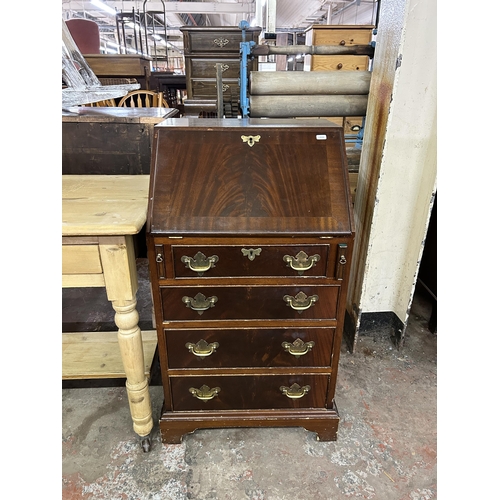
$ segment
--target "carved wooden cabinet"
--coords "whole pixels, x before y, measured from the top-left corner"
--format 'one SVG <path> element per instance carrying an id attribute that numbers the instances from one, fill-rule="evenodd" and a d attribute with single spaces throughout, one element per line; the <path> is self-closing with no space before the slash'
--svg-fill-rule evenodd
<path id="1" fill-rule="evenodd" d="M 339 417 L 334 399 L 354 231 L 343 132 L 341 128 L 325 120 L 203 119 L 168 119 L 155 127 L 147 227 L 148 254 L 165 401 L 159 425 L 163 442 L 179 443 L 183 435 L 199 428 L 301 426 L 316 433 L 321 440 L 336 440 Z"/>
<path id="2" fill-rule="evenodd" d="M 222 63 L 222 91 L 225 102 L 233 102 L 237 104 L 239 98 L 240 56 L 240 44 L 243 40 L 241 28 L 235 27 L 206 27 L 184 26 L 180 28 L 183 35 L 187 98 L 189 99 L 204 100 L 217 98 L 216 73 L 216 63 Z M 261 28 L 253 27 L 246 30 L 246 41 L 253 41 L 257 44 Z M 259 66 L 256 58 L 249 63 L 248 71 L 257 71 Z"/>

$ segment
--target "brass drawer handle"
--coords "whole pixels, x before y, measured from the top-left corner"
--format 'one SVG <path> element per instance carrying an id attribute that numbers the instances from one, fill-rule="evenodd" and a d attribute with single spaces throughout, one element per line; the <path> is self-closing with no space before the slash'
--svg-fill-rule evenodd
<path id="1" fill-rule="evenodd" d="M 288 295 L 284 295 L 283 299 L 286 303 L 290 307 L 300 313 L 314 305 L 319 299 L 318 295 L 313 295 L 308 297 L 305 293 L 301 291 L 295 297 Z"/>
<path id="2" fill-rule="evenodd" d="M 311 351 L 315 344 L 314 341 L 303 342 L 299 337 L 293 343 L 285 342 L 281 344 L 285 351 L 298 358 L 301 356 L 306 354 Z"/>
<path id="3" fill-rule="evenodd" d="M 220 37 L 213 40 L 213 43 L 221 48 L 228 44 L 229 43 L 229 39 Z"/>
<path id="4" fill-rule="evenodd" d="M 221 69 L 222 73 L 228 70 L 229 69 L 229 65 L 225 64 L 221 64 Z M 217 64 L 213 66 L 215 70 L 216 69 L 217 69 Z"/>
<path id="5" fill-rule="evenodd" d="M 295 382 L 291 387 L 281 386 L 280 389 L 283 395 L 284 395 L 291 399 L 299 399 L 306 395 L 310 389 L 310 386 L 308 385 L 301 387 Z"/>
<path id="6" fill-rule="evenodd" d="M 189 392 L 196 398 L 204 402 L 213 399 L 217 395 L 218 395 L 221 389 L 217 387 L 211 389 L 206 385 L 202 385 L 199 389 L 192 387 L 189 388 Z"/>
<path id="7" fill-rule="evenodd" d="M 284 255 L 283 260 L 287 265 L 287 267 L 291 267 L 293 270 L 297 271 L 300 276 L 303 272 L 313 267 L 320 259 L 320 255 L 316 254 L 309 257 L 305 252 L 301 251 L 294 257 L 289 255 Z"/>
<path id="8" fill-rule="evenodd" d="M 198 273 L 199 277 L 203 275 L 203 273 L 216 266 L 215 265 L 219 259 L 217 255 L 214 255 L 207 258 L 203 253 L 197 252 L 194 257 L 191 257 L 183 255 L 181 258 L 181 262 L 185 264 L 185 267 L 193 271 Z"/>
<path id="9" fill-rule="evenodd" d="M 341 255 L 340 258 L 339 262 L 341 265 L 345 265 L 347 261 L 344 255 Z"/>
<path id="10" fill-rule="evenodd" d="M 208 344 L 203 338 L 195 344 L 189 342 L 184 345 L 189 351 L 191 353 L 199 357 L 205 357 L 209 356 L 214 353 L 219 346 L 219 342 L 215 342 Z"/>
<path id="11" fill-rule="evenodd" d="M 230 85 L 226 84 L 222 84 L 222 92 L 225 93 L 230 87 Z M 217 88 L 217 85 L 213 86 L 216 88 Z"/>
<path id="12" fill-rule="evenodd" d="M 156 255 L 156 259 L 155 259 L 157 263 L 159 263 L 163 262 L 163 257 L 161 253 L 159 253 Z"/>
<path id="13" fill-rule="evenodd" d="M 186 307 L 190 308 L 195 311 L 201 315 L 205 311 L 214 306 L 218 299 L 216 296 L 206 298 L 202 293 L 199 293 L 193 298 L 186 296 L 182 297 L 182 302 L 186 304 Z"/>

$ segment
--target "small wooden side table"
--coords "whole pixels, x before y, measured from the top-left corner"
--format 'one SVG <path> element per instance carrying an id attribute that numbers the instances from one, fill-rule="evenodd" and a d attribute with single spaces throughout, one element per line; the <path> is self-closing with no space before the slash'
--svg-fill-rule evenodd
<path id="1" fill-rule="evenodd" d="M 140 231 L 146 220 L 149 185 L 149 175 L 62 175 L 62 287 L 105 287 L 107 297 L 116 313 L 115 320 L 118 329 L 116 342 L 116 331 L 104 336 L 103 332 L 80 334 L 63 334 L 63 379 L 120 377 L 120 369 L 113 365 L 121 364 L 125 379 L 134 431 L 138 434 L 144 451 L 149 451 L 151 445 L 150 434 L 153 424 L 145 358 L 152 359 L 156 345 L 156 337 L 153 332 L 145 332 L 146 342 L 138 325 L 139 317 L 136 307 L 136 296 L 138 285 L 133 236 Z"/>

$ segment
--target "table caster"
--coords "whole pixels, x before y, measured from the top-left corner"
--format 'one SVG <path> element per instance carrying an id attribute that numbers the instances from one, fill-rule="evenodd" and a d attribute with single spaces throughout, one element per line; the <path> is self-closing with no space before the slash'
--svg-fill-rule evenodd
<path id="1" fill-rule="evenodd" d="M 150 451 L 151 447 L 151 440 L 149 434 L 148 436 L 142 437 L 141 438 L 141 446 L 144 452 L 146 453 Z"/>

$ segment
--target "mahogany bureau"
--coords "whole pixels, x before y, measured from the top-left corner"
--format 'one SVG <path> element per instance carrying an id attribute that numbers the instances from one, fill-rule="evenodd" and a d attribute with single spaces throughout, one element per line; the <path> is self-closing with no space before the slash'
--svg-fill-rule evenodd
<path id="1" fill-rule="evenodd" d="M 354 230 L 343 129 L 326 120 L 217 119 L 175 118 L 166 120 L 155 127 L 147 224 L 148 254 L 164 394 L 160 428 L 163 443 L 179 443 L 183 435 L 200 428 L 301 426 L 316 433 L 319 440 L 336 440 L 339 417 L 334 399 Z"/>

